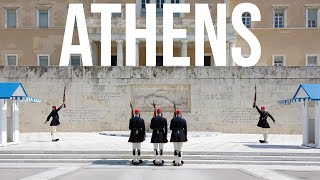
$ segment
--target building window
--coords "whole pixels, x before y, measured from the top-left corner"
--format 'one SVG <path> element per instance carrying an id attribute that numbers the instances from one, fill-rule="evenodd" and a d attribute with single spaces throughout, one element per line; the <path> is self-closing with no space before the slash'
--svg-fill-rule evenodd
<path id="1" fill-rule="evenodd" d="M 111 66 L 117 66 L 117 55 L 112 55 L 111 58 Z"/>
<path id="2" fill-rule="evenodd" d="M 4 27 L 9 28 L 16 28 L 17 26 L 17 9 L 6 9 L 6 26 Z"/>
<path id="3" fill-rule="evenodd" d="M 248 28 L 251 28 L 251 14 L 247 12 L 246 12 L 242 14 L 242 20 L 243 24 Z"/>
<path id="4" fill-rule="evenodd" d="M 285 9 L 274 9 L 274 28 L 284 28 L 285 22 Z"/>
<path id="5" fill-rule="evenodd" d="M 150 0 L 141 0 L 141 16 L 146 16 L 146 4 L 150 3 Z"/>
<path id="6" fill-rule="evenodd" d="M 6 65 L 9 66 L 18 66 L 18 55 L 14 54 L 9 54 L 11 55 L 6 55 Z"/>
<path id="7" fill-rule="evenodd" d="M 156 0 L 156 8 L 159 9 L 163 9 L 164 0 Z"/>
<path id="8" fill-rule="evenodd" d="M 50 64 L 50 56 L 45 54 L 40 54 L 38 55 L 37 56 L 38 66 L 49 66 Z"/>
<path id="9" fill-rule="evenodd" d="M 307 9 L 307 27 L 312 28 L 317 27 L 318 17 L 318 9 Z"/>
<path id="10" fill-rule="evenodd" d="M 49 12 L 48 8 L 47 10 L 44 10 L 38 9 L 38 27 L 41 28 L 48 28 L 50 23 L 49 18 Z"/>
<path id="11" fill-rule="evenodd" d="M 156 0 L 156 16 L 158 17 L 162 17 L 163 15 L 163 8 L 164 0 Z"/>
<path id="12" fill-rule="evenodd" d="M 285 66 L 285 57 L 280 55 L 281 56 L 273 56 L 273 66 Z"/>
<path id="13" fill-rule="evenodd" d="M 163 56 L 156 56 L 156 66 L 163 66 Z"/>
<path id="14" fill-rule="evenodd" d="M 70 65 L 73 66 L 81 66 L 82 62 L 81 64 L 81 56 L 79 55 L 72 55 L 70 59 Z"/>
<path id="15" fill-rule="evenodd" d="M 112 13 L 112 17 L 115 18 L 117 18 L 122 17 L 122 13 Z"/>
<path id="16" fill-rule="evenodd" d="M 204 66 L 211 66 L 211 56 L 204 56 Z"/>
<path id="17" fill-rule="evenodd" d="M 146 4 L 151 2 L 149 1 L 151 0 L 143 0 L 141 1 L 142 5 L 142 9 L 146 9 Z"/>
<path id="18" fill-rule="evenodd" d="M 177 4 L 181 3 L 181 0 L 171 0 L 171 4 Z M 173 13 L 173 17 L 181 17 L 179 16 L 183 13 Z M 183 16 L 183 15 L 182 14 L 182 16 Z"/>
<path id="19" fill-rule="evenodd" d="M 317 56 L 313 55 L 314 56 L 307 56 L 307 61 L 306 65 L 309 66 L 317 66 Z"/>

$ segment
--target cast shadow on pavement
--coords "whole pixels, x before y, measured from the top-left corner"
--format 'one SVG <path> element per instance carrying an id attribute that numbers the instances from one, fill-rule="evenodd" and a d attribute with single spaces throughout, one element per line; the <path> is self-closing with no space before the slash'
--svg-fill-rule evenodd
<path id="1" fill-rule="evenodd" d="M 142 164 L 138 165 L 132 165 L 130 160 L 115 160 L 109 159 L 111 160 L 106 159 L 102 159 L 100 160 L 95 161 L 91 164 L 98 165 L 108 165 L 113 166 L 111 165 L 118 166 L 124 165 L 133 166 L 137 166 L 135 167 L 144 166 L 154 166 L 152 162 L 147 160 L 145 160 Z M 169 162 L 167 162 L 162 166 L 171 166 L 173 165 L 167 164 Z"/>
<path id="2" fill-rule="evenodd" d="M 261 149 L 312 149 L 308 147 L 299 146 L 295 145 L 275 145 L 263 144 L 259 145 L 251 144 L 244 144 L 244 146 L 246 146 L 250 148 Z"/>

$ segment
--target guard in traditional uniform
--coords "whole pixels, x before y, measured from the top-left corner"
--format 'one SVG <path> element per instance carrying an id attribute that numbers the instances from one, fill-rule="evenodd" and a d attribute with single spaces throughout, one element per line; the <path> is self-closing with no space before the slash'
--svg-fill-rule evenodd
<path id="1" fill-rule="evenodd" d="M 132 164 L 137 165 L 142 163 L 143 162 L 140 158 L 141 152 L 141 141 L 142 143 L 145 139 L 145 123 L 143 119 L 141 118 L 140 117 L 140 110 L 138 109 L 136 109 L 134 113 L 134 117 L 131 118 L 129 124 L 129 129 L 131 130 L 130 137 L 128 141 L 132 143 L 133 151 L 133 157 Z"/>
<path id="2" fill-rule="evenodd" d="M 50 124 L 51 128 L 52 143 L 53 142 L 59 141 L 60 140 L 56 138 L 57 125 L 58 126 L 60 125 L 59 116 L 58 112 L 59 112 L 65 103 L 64 103 L 57 109 L 56 110 L 56 106 L 52 106 L 52 110 L 50 114 L 48 116 L 46 122 L 45 120 L 45 124 L 49 121 L 52 116 L 52 120 Z"/>
<path id="3" fill-rule="evenodd" d="M 258 106 L 257 107 L 255 102 L 254 101 L 254 106 L 257 110 L 260 115 L 259 121 L 257 125 L 258 127 L 262 128 L 262 132 L 263 134 L 264 140 L 259 140 L 260 143 L 268 143 L 268 130 L 270 127 L 269 122 L 268 124 L 267 118 L 270 117 L 275 124 L 275 119 L 273 117 L 270 113 L 266 111 L 266 107 L 264 106 L 261 107 L 261 111 Z"/>
<path id="4" fill-rule="evenodd" d="M 159 108 L 157 109 L 156 110 L 156 116 L 151 119 L 150 129 L 154 130 L 153 131 L 151 139 L 151 143 L 155 144 L 154 145 L 154 158 L 155 156 L 154 162 L 153 160 L 154 165 L 163 165 L 164 161 L 163 160 L 163 151 L 164 143 L 166 143 L 168 142 L 167 137 L 167 119 L 163 117 L 162 116 L 162 110 L 163 109 Z"/>
<path id="5" fill-rule="evenodd" d="M 187 136 L 187 125 L 186 121 L 182 116 L 182 111 L 180 110 L 176 110 L 176 117 L 175 117 L 171 120 L 170 127 L 171 132 L 172 130 L 170 142 L 173 142 L 174 146 L 174 158 L 175 156 L 173 163 L 174 166 L 182 166 L 184 162 L 182 160 L 182 147 L 183 143 L 188 141 Z"/>

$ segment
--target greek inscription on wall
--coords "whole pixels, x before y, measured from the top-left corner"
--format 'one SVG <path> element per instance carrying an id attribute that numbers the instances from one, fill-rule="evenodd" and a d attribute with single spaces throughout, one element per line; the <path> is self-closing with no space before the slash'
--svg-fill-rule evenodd
<path id="1" fill-rule="evenodd" d="M 88 93 L 87 97 L 86 95 L 87 99 L 95 100 L 93 99 L 100 100 L 104 100 L 115 99 L 119 99 L 121 95 L 120 92 L 113 92 L 115 93 L 109 92 L 90 92 L 92 93 Z"/>
<path id="2" fill-rule="evenodd" d="M 176 104 L 177 108 L 183 110 L 181 111 L 186 111 L 190 112 L 190 85 L 181 84 L 167 85 L 146 85 L 140 84 L 142 85 L 131 85 L 131 101 L 134 107 L 140 108 L 143 111 L 150 112 L 154 110 L 152 104 L 154 100 L 157 107 L 161 107 L 165 111 L 173 111 L 173 105 Z"/>
<path id="3" fill-rule="evenodd" d="M 103 112 L 103 109 L 65 109 L 61 115 L 61 121 L 68 123 L 77 123 L 81 122 L 82 123 L 86 122 L 89 123 L 94 122 L 98 122 L 102 121 L 104 113 L 100 113 Z"/>
<path id="4" fill-rule="evenodd" d="M 227 108 L 222 111 L 223 119 L 223 123 L 229 124 L 236 123 L 248 123 L 257 122 L 258 120 L 259 115 L 254 111 L 257 111 L 253 108 Z"/>

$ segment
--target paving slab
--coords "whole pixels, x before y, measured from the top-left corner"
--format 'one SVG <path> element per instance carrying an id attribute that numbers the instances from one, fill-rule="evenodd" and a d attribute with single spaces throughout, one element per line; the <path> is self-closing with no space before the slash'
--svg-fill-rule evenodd
<path id="1" fill-rule="evenodd" d="M 318 171 L 293 171 L 283 170 L 279 170 L 276 172 L 289 176 L 300 179 L 305 180 L 319 180 L 320 178 L 320 172 Z"/>
<path id="2" fill-rule="evenodd" d="M 90 169 L 83 168 L 78 170 L 74 171 L 56 178 L 54 179 L 61 180 L 75 180 L 73 179 L 82 180 L 92 179 L 99 180 L 111 179 L 116 180 L 151 180 L 149 179 L 155 180 L 174 179 L 193 180 L 197 179 L 198 180 L 213 180 L 211 179 L 220 180 L 259 180 L 259 178 L 237 169 L 221 169 L 199 170 L 179 170 L 155 168 L 145 169 L 124 169 L 126 168 L 120 169 L 94 169 L 90 168 Z"/>
<path id="3" fill-rule="evenodd" d="M 19 179 L 27 177 L 44 172 L 49 170 L 50 169 L 42 168 L 0 168 L 0 179 L 5 180 L 19 180 Z"/>
<path id="4" fill-rule="evenodd" d="M 259 134 L 226 134 L 222 133 L 190 132 L 188 135 L 190 140 L 183 145 L 183 152 L 245 152 L 266 153 L 270 152 L 291 153 L 320 153 L 320 149 L 309 148 L 301 146 L 302 139 L 302 135 L 289 135 L 271 134 L 269 138 L 269 144 L 261 144 L 257 141 L 263 137 Z M 56 134 L 60 138 L 60 142 L 51 142 L 50 132 L 41 132 L 37 133 L 20 133 L 20 144 L 16 145 L 12 145 L 4 147 L 0 147 L 0 151 L 14 152 L 23 151 L 44 151 L 42 152 L 51 151 L 88 151 L 86 152 L 95 151 L 131 151 L 131 145 L 128 141 L 128 137 L 120 136 L 101 135 L 100 132 L 78 133 L 61 132 Z M 153 151 L 153 146 L 150 142 L 150 137 L 147 137 L 145 142 L 142 143 L 142 151 Z M 166 143 L 163 149 L 168 152 L 173 150 L 173 143 Z M 130 132 L 121 132 L 123 134 Z M 110 132 L 114 134 L 118 132 Z"/>

